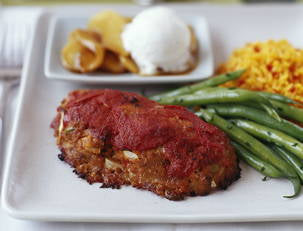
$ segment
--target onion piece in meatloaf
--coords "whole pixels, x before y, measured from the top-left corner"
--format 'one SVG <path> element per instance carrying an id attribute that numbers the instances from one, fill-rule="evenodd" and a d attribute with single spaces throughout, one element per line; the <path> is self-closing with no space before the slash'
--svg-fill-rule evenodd
<path id="1" fill-rule="evenodd" d="M 90 183 L 101 182 L 103 187 L 120 188 L 121 185 L 129 185 L 141 189 L 145 189 L 171 200 L 181 200 L 188 196 L 206 195 L 218 189 L 226 189 L 229 185 L 240 177 L 240 170 L 235 152 L 226 134 L 216 127 L 203 121 L 185 108 L 179 106 L 161 105 L 135 93 L 107 89 L 103 90 L 77 90 L 70 93 L 62 102 L 57 111 L 57 115 L 50 126 L 55 130 L 54 134 L 61 152 L 58 157 L 73 167 L 76 174 Z"/>

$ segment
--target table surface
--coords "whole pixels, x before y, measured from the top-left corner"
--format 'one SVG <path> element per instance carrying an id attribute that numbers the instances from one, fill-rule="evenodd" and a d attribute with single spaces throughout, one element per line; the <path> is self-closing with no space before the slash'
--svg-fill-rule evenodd
<path id="1" fill-rule="evenodd" d="M 303 225 L 303 221 L 289 222 L 271 222 L 249 223 L 242 223 L 198 224 L 158 224 L 115 224 L 93 223 L 72 223 L 66 222 L 62 223 L 58 222 L 37 222 L 33 221 L 17 220 L 8 216 L 4 211 L 0 209 L 0 230 L 4 230 L 11 231 L 11 230 L 18 231 L 20 230 L 25 231 L 29 230 L 33 231 L 40 230 L 44 231 L 53 230 L 71 230 L 75 231 L 80 230 L 144 230 L 151 230 L 155 231 L 160 230 L 170 231 L 175 230 L 181 231 L 207 230 L 212 231 L 223 230 L 227 231 L 238 230 L 251 230 L 255 231 L 259 230 L 272 229 L 276 231 L 293 230 L 302 230 Z M 5 129 L 6 132 L 5 137 L 7 141 L 10 136 L 11 121 L 15 111 L 19 88 L 17 86 L 11 90 L 9 97 L 9 103 L 6 111 L 8 120 L 7 121 Z M 202 5 L 198 4 L 189 4 L 185 5 L 173 4 L 172 7 L 180 8 L 180 7 L 197 12 Z M 64 12 L 68 6 L 62 6 L 58 7 L 54 7 L 48 8 L 49 11 Z M 83 10 L 83 6 L 80 7 L 74 6 L 74 10 L 80 12 Z M 95 8 L 92 4 L 91 6 L 86 7 L 87 10 Z M 2 163 L 4 157 L 0 157 L 0 163 Z M 133 6 L 136 8 L 143 8 L 138 6 Z M 25 8 L 25 10 L 29 10 L 31 8 Z"/>

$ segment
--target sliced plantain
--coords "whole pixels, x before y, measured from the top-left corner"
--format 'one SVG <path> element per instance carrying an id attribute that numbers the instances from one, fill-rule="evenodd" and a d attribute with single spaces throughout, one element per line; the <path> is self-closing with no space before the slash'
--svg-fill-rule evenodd
<path id="1" fill-rule="evenodd" d="M 69 40 L 76 40 L 80 42 L 85 46 L 92 50 L 94 49 L 92 43 L 97 44 L 101 44 L 101 35 L 98 33 L 94 31 L 90 30 L 77 29 L 73 31 L 72 31 L 69 36 Z M 86 45 L 87 44 L 89 45 Z"/>
<path id="2" fill-rule="evenodd" d="M 125 68 L 124 67 L 120 61 L 119 56 L 118 56 L 114 53 L 110 51 L 106 51 L 106 52 L 103 64 L 102 63 L 101 70 L 108 72 L 115 73 L 117 73 L 116 74 L 125 72 Z"/>
<path id="3" fill-rule="evenodd" d="M 120 60 L 120 61 L 125 68 L 127 70 L 133 73 L 138 73 L 139 71 L 139 70 L 136 64 L 131 58 L 123 56 L 119 56 Z"/>
<path id="4" fill-rule="evenodd" d="M 124 18 L 126 22 L 127 23 L 128 23 L 132 22 L 133 18 L 131 17 L 124 16 Z"/>
<path id="5" fill-rule="evenodd" d="M 123 30 L 125 25 L 129 22 L 129 19 L 122 16 L 115 12 L 108 10 L 97 14 L 90 19 L 88 24 L 88 28 L 95 31 L 100 33 L 102 36 L 102 43 L 104 47 L 120 55 L 127 56 L 128 52 L 124 49 L 121 38 L 121 34 Z"/>
<path id="6" fill-rule="evenodd" d="M 93 31 L 78 29 L 70 33 L 68 42 L 63 49 L 61 54 L 61 58 L 63 66 L 72 71 L 84 73 L 93 71 L 97 69 L 101 66 L 104 59 L 105 51 L 101 43 L 101 38 L 99 34 Z"/>
<path id="7" fill-rule="evenodd" d="M 104 59 L 104 54 L 105 52 L 101 45 L 99 45 L 95 46 L 95 51 L 93 51 L 84 46 L 83 45 L 82 43 L 76 40 L 69 40 L 65 47 L 62 49 L 61 56 L 61 60 L 64 67 L 72 71 L 84 73 L 89 72 L 91 72 L 97 69 L 101 66 Z"/>

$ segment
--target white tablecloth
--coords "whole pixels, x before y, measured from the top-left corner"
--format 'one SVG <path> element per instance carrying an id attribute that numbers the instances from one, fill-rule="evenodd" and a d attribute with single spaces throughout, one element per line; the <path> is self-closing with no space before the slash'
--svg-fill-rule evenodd
<path id="1" fill-rule="evenodd" d="M 217 231 L 221 230 L 228 231 L 245 231 L 243 230 L 262 231 L 268 229 L 277 231 L 296 230 L 301 231 L 303 226 L 303 222 L 274 222 L 252 223 L 242 223 L 198 224 L 114 224 L 94 223 L 90 223 L 46 222 L 42 222 L 21 220 L 17 220 L 7 215 L 6 212 L 0 209 L 0 230 L 7 231 L 43 231 L 54 230 L 71 231 L 90 230 L 88 231 L 101 230 L 115 231 L 126 230 L 132 230 L 155 231 L 159 230 L 170 231 L 174 230 L 183 231 L 189 231 L 202 230 Z M 18 89 L 18 86 L 10 91 L 9 106 L 7 109 L 7 118 L 11 118 L 14 113 L 16 105 Z M 65 8 L 60 6 L 56 7 L 47 10 L 54 11 L 60 11 L 64 12 Z M 11 121 L 8 120 L 8 122 L 6 131 L 10 131 Z M 194 7 L 197 11 L 197 6 L 190 5 L 183 6 L 181 7 L 187 8 Z M 82 7 L 75 7 L 75 10 L 82 11 Z M 6 138 L 9 139 L 9 134 L 6 134 Z M 24 10 L 30 10 L 30 8 L 24 8 Z M 2 166 L 1 164 L 0 169 L 1 171 Z"/>

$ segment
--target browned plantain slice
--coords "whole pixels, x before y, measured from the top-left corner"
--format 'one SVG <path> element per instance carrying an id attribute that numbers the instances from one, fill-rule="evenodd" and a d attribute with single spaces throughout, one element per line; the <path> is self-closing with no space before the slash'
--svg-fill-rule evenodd
<path id="1" fill-rule="evenodd" d="M 120 61 L 119 57 L 114 53 L 110 51 L 107 50 L 105 54 L 105 57 L 101 67 L 101 71 L 102 70 L 107 72 L 116 73 L 116 74 L 125 72 L 125 68 L 124 67 Z"/>
<path id="2" fill-rule="evenodd" d="M 62 63 L 64 67 L 72 71 L 80 72 L 84 73 L 87 72 L 91 72 L 97 69 L 101 66 L 104 59 L 105 51 L 101 44 L 101 38 L 99 34 L 93 31 L 77 29 L 70 34 L 68 42 L 62 51 L 61 56 Z"/>
<path id="3" fill-rule="evenodd" d="M 83 44 L 76 40 L 70 40 L 62 50 L 61 55 L 61 60 L 64 67 L 72 71 L 84 73 L 93 71 L 99 68 L 101 65 L 103 61 L 104 57 L 104 50 L 101 46 L 97 46 L 95 47 L 95 51 L 93 51 L 84 46 L 83 45 Z"/>
<path id="4" fill-rule="evenodd" d="M 139 71 L 139 70 L 136 64 L 131 58 L 123 56 L 119 56 L 120 60 L 120 61 L 125 68 L 126 69 L 131 72 L 134 73 L 138 73 Z"/>
<path id="5" fill-rule="evenodd" d="M 102 39 L 101 38 L 101 34 L 100 34 L 96 32 L 91 30 L 77 29 L 73 31 L 72 31 L 69 36 L 69 40 L 75 40 L 86 43 L 86 41 L 89 41 L 91 43 L 96 43 L 101 44 Z"/>
<path id="6" fill-rule="evenodd" d="M 131 17 L 124 16 L 124 18 L 126 22 L 127 23 L 128 23 L 132 22 L 133 18 Z"/>
<path id="7" fill-rule="evenodd" d="M 94 30 L 98 32 L 102 35 L 102 43 L 104 47 L 120 55 L 127 56 L 128 52 L 124 49 L 121 38 L 121 34 L 125 25 L 129 22 L 129 19 L 122 16 L 115 12 L 108 10 L 109 11 L 104 11 L 95 15 L 89 20 L 88 27 L 89 29 Z"/>

